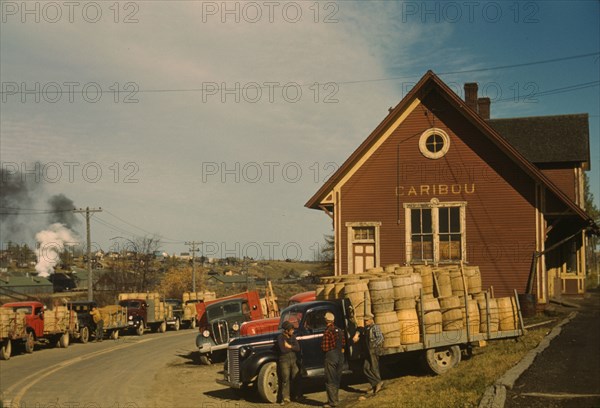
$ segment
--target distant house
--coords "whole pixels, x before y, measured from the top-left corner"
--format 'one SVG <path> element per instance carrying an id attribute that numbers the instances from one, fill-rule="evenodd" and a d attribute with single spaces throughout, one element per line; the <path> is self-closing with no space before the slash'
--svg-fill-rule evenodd
<path id="1" fill-rule="evenodd" d="M 8 275 L 0 277 L 0 295 L 11 297 L 12 296 L 22 294 L 32 295 L 47 294 L 53 293 L 53 283 L 46 278 L 33 275 L 34 274 L 26 273 L 28 274 Z"/>
<path id="2" fill-rule="evenodd" d="M 312 276 L 313 274 L 312 272 L 308 270 L 304 270 L 304 271 L 300 273 L 300 278 L 307 278 Z"/>
<path id="3" fill-rule="evenodd" d="M 247 276 L 234 275 L 230 276 L 220 275 L 212 275 L 207 277 L 206 281 L 207 285 L 222 285 L 234 287 L 239 286 L 244 286 L 253 287 L 255 284 L 255 280 L 253 277 Z"/>

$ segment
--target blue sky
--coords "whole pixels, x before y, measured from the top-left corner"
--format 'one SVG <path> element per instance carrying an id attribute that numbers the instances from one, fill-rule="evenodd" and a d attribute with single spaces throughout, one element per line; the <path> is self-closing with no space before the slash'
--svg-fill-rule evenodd
<path id="1" fill-rule="evenodd" d="M 492 98 L 492 118 L 577 113 L 589 113 L 592 166 L 591 185 L 597 203 L 600 196 L 600 106 L 598 85 L 539 97 L 537 93 L 599 81 L 600 63 L 598 55 L 555 62 L 492 70 L 486 69 L 600 52 L 599 3 L 595 1 L 509 2 L 326 2 L 224 2 L 175 1 L 91 2 L 80 2 L 71 9 L 60 2 L 28 2 L 29 11 L 23 9 L 23 3 L 2 1 L 0 33 L 0 76 L 4 93 L 0 106 L 1 160 L 3 169 L 32 169 L 36 160 L 41 166 L 35 209 L 46 209 L 46 198 L 62 192 L 79 207 L 101 207 L 106 211 L 93 215 L 92 239 L 99 248 L 109 249 L 118 235 L 127 238 L 148 233 L 161 234 L 166 252 L 185 251 L 184 241 L 204 241 L 206 255 L 311 259 L 332 226 L 327 215 L 302 207 L 306 201 L 366 137 L 426 71 L 431 68 L 462 95 L 463 82 L 479 82 L 480 92 Z M 44 227 L 44 215 L 31 215 L 20 239 L 32 244 L 35 232 Z M 37 95 L 23 95 L 23 91 L 37 88 Z M 76 230 L 84 237 L 83 223 Z"/>

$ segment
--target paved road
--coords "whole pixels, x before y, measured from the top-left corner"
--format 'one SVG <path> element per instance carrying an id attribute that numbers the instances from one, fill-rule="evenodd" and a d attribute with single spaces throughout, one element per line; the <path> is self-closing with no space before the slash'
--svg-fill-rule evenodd
<path id="1" fill-rule="evenodd" d="M 581 304 L 577 315 L 571 322 L 564 326 L 559 336 L 552 340 L 549 347 L 540 354 L 528 370 L 518 379 L 513 388 L 507 392 L 505 408 L 567 408 L 600 407 L 600 292 L 593 291 L 582 301 L 569 300 Z"/>
<path id="2" fill-rule="evenodd" d="M 67 349 L 52 348 L 37 350 L 32 354 L 16 354 L 8 361 L 0 361 L 0 400 L 5 408 L 174 408 L 200 407 L 207 408 L 229 408 L 272 407 L 272 404 L 262 404 L 255 395 L 246 395 L 242 398 L 233 390 L 215 383 L 224 365 L 201 366 L 192 361 L 192 353 L 195 349 L 196 330 L 184 330 L 177 332 L 147 334 L 143 336 L 123 336 L 117 341 L 107 340 L 103 342 L 86 344 L 74 343 Z M 309 406 L 321 406 L 326 399 L 322 379 L 307 382 L 305 390 Z M 340 399 L 358 395 L 355 388 L 340 391 Z M 357 384 L 358 389 L 366 384 Z"/>

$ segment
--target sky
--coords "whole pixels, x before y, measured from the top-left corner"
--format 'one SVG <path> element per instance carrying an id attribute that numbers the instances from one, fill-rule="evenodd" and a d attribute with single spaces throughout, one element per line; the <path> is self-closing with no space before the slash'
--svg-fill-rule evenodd
<path id="1" fill-rule="evenodd" d="M 463 83 L 478 81 L 480 96 L 490 96 L 492 118 L 589 113 L 591 166 L 590 185 L 598 206 L 600 195 L 600 53 L 600 3 L 596 1 L 453 2 L 393 1 L 129 1 L 23 2 L 2 0 L 0 32 L 0 157 L 2 176 L 22 179 L 32 192 L 30 200 L 9 209 L 20 208 L 23 225 L 15 236 L 3 226 L 2 245 L 11 240 L 34 245 L 36 232 L 48 226 L 48 198 L 61 194 L 79 208 L 103 209 L 91 215 L 91 235 L 94 248 L 116 249 L 139 236 L 158 234 L 167 253 L 188 251 L 187 241 L 198 241 L 204 256 L 313 260 L 333 227 L 325 213 L 303 207 L 306 202 L 372 131 L 427 70 L 432 70 L 463 98 Z M 86 235 L 83 214 L 77 214 L 79 222 L 71 225 L 82 241 Z"/>

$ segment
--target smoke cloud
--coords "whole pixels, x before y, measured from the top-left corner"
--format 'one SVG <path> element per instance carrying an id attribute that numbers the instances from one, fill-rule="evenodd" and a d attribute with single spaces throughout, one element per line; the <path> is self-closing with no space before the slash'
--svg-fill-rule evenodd
<path id="1" fill-rule="evenodd" d="M 48 227 L 48 229 L 37 233 L 35 237 L 39 245 L 36 251 L 37 261 L 35 268 L 39 276 L 46 277 L 53 273 L 56 265 L 60 260 L 60 253 L 64 251 L 65 247 L 77 245 L 78 243 L 74 233 L 64 225 L 59 223 L 54 223 Z"/>

